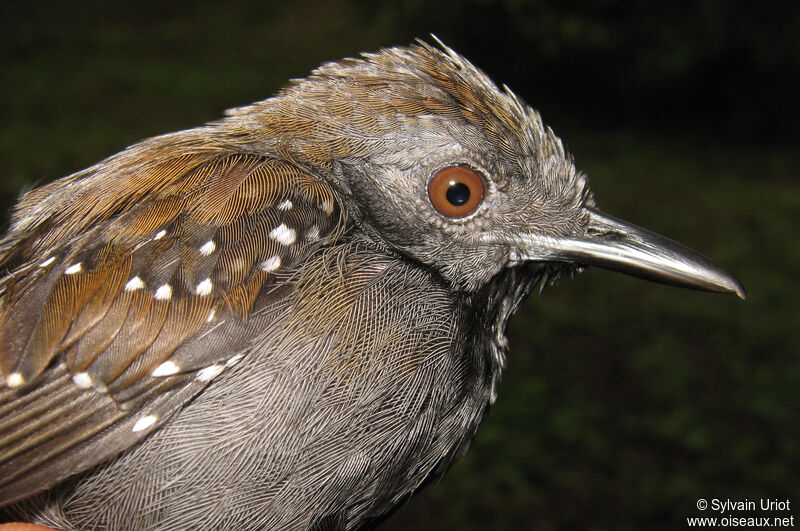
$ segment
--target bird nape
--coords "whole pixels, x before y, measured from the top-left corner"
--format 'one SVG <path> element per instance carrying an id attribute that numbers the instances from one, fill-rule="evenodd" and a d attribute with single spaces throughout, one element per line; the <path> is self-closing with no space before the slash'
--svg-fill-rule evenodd
<path id="1" fill-rule="evenodd" d="M 501 90 L 456 51 L 421 43 L 326 64 L 266 100 L 229 111 L 223 120 L 145 140 L 86 169 L 24 194 L 14 212 L 11 228 L 0 242 L 0 373 L 0 503 L 7 516 L 60 528 L 157 529 L 352 529 L 372 526 L 430 479 L 444 472 L 465 450 L 494 397 L 507 354 L 506 322 L 531 290 L 570 270 L 594 265 L 673 284 L 745 296 L 741 284 L 712 261 L 672 241 L 599 212 L 590 189 L 559 140 L 534 111 L 508 89 Z"/>

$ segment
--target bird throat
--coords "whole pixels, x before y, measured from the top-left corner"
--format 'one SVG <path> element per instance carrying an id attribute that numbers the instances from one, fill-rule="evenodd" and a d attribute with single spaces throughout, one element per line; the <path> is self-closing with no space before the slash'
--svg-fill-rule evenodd
<path id="1" fill-rule="evenodd" d="M 509 320 L 534 289 L 542 289 L 556 281 L 565 268 L 549 264 L 528 262 L 516 265 L 502 271 L 493 277 L 489 283 L 469 297 L 468 304 L 471 310 L 471 315 L 475 315 L 474 329 L 479 331 L 475 341 L 478 348 L 485 349 L 491 363 L 489 404 L 496 400 L 498 387 L 506 361 L 509 345 L 506 335 L 506 330 Z"/>

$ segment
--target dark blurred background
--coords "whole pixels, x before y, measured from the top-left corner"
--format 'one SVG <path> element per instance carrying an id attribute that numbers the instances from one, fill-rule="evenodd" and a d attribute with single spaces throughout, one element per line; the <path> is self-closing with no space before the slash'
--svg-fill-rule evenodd
<path id="1" fill-rule="evenodd" d="M 385 529 L 629 529 L 686 527 L 685 517 L 697 515 L 697 499 L 790 499 L 792 510 L 777 515 L 800 517 L 800 314 L 796 292 L 800 269 L 800 169 L 798 117 L 800 113 L 800 8 L 795 1 L 733 2 L 718 0 L 663 2 L 477 0 L 458 2 L 359 0 L 228 3 L 106 2 L 4 2 L 0 10 L 0 208 L 7 213 L 20 191 L 79 170 L 147 136 L 193 126 L 220 116 L 224 109 L 271 96 L 288 78 L 302 76 L 319 63 L 435 34 L 537 108 L 573 152 L 578 166 L 590 175 L 602 209 L 677 239 L 712 256 L 738 275 L 748 289 L 748 300 L 663 287 L 593 269 L 531 298 L 510 325 L 512 350 L 500 395 L 466 457 L 388 520 Z"/>

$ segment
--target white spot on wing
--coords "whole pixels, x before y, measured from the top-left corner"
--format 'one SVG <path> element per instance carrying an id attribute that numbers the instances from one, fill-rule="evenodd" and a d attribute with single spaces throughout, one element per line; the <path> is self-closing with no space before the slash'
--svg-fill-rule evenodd
<path id="1" fill-rule="evenodd" d="M 54 256 L 52 256 L 41 263 L 40 262 L 39 267 L 46 267 L 55 261 L 56 257 Z"/>
<path id="2" fill-rule="evenodd" d="M 305 236 L 306 240 L 310 241 L 314 241 L 318 239 L 320 235 L 320 232 L 318 227 L 317 226 L 313 226 L 306 232 Z"/>
<path id="3" fill-rule="evenodd" d="M 180 371 L 180 367 L 174 362 L 169 360 L 164 362 L 157 367 L 152 371 L 151 376 L 156 377 L 160 377 L 172 375 L 176 374 Z"/>
<path id="4" fill-rule="evenodd" d="M 129 280 L 124 287 L 124 291 L 130 292 L 131 291 L 135 291 L 144 287 L 145 287 L 145 284 L 141 278 L 137 275 Z"/>
<path id="5" fill-rule="evenodd" d="M 138 432 L 149 428 L 155 424 L 158 420 L 158 416 L 154 414 L 150 414 L 145 416 L 141 418 L 136 422 L 132 428 L 132 432 Z"/>
<path id="6" fill-rule="evenodd" d="M 64 272 L 64 274 L 70 275 L 78 273 L 82 270 L 82 264 L 83 263 L 79 262 L 74 264 L 67 268 Z"/>
<path id="7" fill-rule="evenodd" d="M 284 211 L 289 210 L 293 207 L 292 201 L 288 200 L 288 199 L 279 204 L 277 208 Z"/>
<path id="8" fill-rule="evenodd" d="M 213 379 L 219 375 L 224 369 L 224 365 L 216 364 L 206 367 L 198 372 L 196 379 L 202 382 L 207 382 Z"/>
<path id="9" fill-rule="evenodd" d="M 73 383 L 80 389 L 88 389 L 93 386 L 93 381 L 90 375 L 86 372 L 81 372 L 73 375 L 72 378 Z"/>
<path id="10" fill-rule="evenodd" d="M 243 358 L 244 354 L 240 353 L 230 358 L 226 363 L 226 367 L 232 367 L 239 363 Z"/>
<path id="11" fill-rule="evenodd" d="M 167 233 L 166 230 L 160 230 L 153 238 L 153 240 L 159 240 L 165 237 Z"/>
<path id="12" fill-rule="evenodd" d="M 290 245 L 294 243 L 296 239 L 296 231 L 286 226 L 286 225 L 282 223 L 270 232 L 270 237 L 274 240 L 284 245 Z"/>
<path id="13" fill-rule="evenodd" d="M 321 206 L 324 211 L 329 215 L 333 212 L 333 201 L 330 199 L 325 199 L 322 204 Z"/>
<path id="14" fill-rule="evenodd" d="M 199 249 L 200 254 L 204 256 L 208 256 L 212 254 L 216 249 L 216 243 L 212 240 L 210 240 L 203 245 Z"/>
<path id="15" fill-rule="evenodd" d="M 200 296 L 207 296 L 212 292 L 213 288 L 213 284 L 210 278 L 206 278 L 206 279 L 202 281 L 196 286 L 195 293 Z"/>
<path id="16" fill-rule="evenodd" d="M 206 322 L 210 322 L 213 321 L 216 315 L 216 309 L 212 308 L 207 317 Z"/>
<path id="17" fill-rule="evenodd" d="M 272 272 L 277 270 L 281 265 L 281 261 L 280 257 L 276 255 L 269 258 L 261 263 L 261 269 L 266 272 Z"/>
<path id="18" fill-rule="evenodd" d="M 168 284 L 164 284 L 158 288 L 155 293 L 153 297 L 157 300 L 169 300 L 172 296 L 172 287 Z"/>
<path id="19" fill-rule="evenodd" d="M 25 381 L 23 376 L 18 372 L 14 372 L 9 375 L 6 380 L 7 386 L 13 388 L 21 386 Z"/>

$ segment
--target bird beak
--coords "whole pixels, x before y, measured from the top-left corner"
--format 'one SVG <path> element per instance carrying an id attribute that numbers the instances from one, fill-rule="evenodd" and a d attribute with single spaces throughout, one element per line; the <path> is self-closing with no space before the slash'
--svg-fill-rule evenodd
<path id="1" fill-rule="evenodd" d="M 662 283 L 695 289 L 718 292 L 735 293 L 742 299 L 746 298 L 745 290 L 736 278 L 710 259 L 670 239 L 590 208 L 585 208 L 590 218 L 585 236 L 564 238 L 536 235 L 524 235 L 511 256 L 512 260 L 531 261 L 566 262 L 584 266 L 597 266 Z"/>

